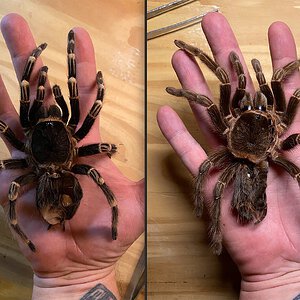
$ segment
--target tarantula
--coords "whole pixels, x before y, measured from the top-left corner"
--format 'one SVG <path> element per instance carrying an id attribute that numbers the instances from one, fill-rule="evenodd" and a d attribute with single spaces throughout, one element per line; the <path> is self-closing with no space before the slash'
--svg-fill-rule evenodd
<path id="1" fill-rule="evenodd" d="M 96 99 L 81 127 L 77 129 L 80 114 L 78 90 L 76 78 L 75 41 L 74 33 L 71 29 L 68 35 L 67 56 L 68 60 L 68 84 L 71 114 L 69 119 L 68 108 L 58 85 L 53 85 L 53 92 L 57 105 L 51 105 L 47 108 L 43 104 L 48 67 L 44 66 L 40 69 L 36 97 L 30 108 L 30 77 L 37 58 L 46 47 L 46 43 L 42 44 L 34 50 L 26 62 L 20 84 L 20 122 L 25 134 L 25 141 L 20 141 L 9 127 L 4 122 L 0 120 L 0 132 L 13 147 L 25 153 L 27 158 L 21 159 L 9 159 L 0 161 L 0 169 L 29 169 L 28 173 L 20 176 L 11 182 L 8 193 L 9 205 L 9 216 L 10 224 L 13 229 L 29 247 L 33 252 L 37 249 L 18 225 L 15 207 L 21 187 L 30 183 L 37 183 L 36 192 L 36 205 L 42 216 L 49 225 L 48 230 L 52 225 L 60 224 L 64 227 L 65 220 L 71 220 L 79 206 L 83 193 L 79 181 L 73 174 L 83 174 L 90 177 L 104 193 L 112 210 L 112 240 L 117 239 L 118 208 L 115 197 L 97 170 L 91 166 L 84 164 L 76 164 L 76 158 L 100 153 L 104 153 L 110 156 L 117 151 L 116 145 L 105 143 L 91 144 L 79 147 L 75 145 L 84 138 L 90 130 L 103 105 L 104 91 L 103 74 L 99 71 L 96 76 L 96 81 L 98 89 Z"/>
<path id="2" fill-rule="evenodd" d="M 294 164 L 286 159 L 280 154 L 280 150 L 289 150 L 300 143 L 300 134 L 292 134 L 283 141 L 279 139 L 294 120 L 300 97 L 300 89 L 296 90 L 291 97 L 286 108 L 286 101 L 282 85 L 282 81 L 300 66 L 299 60 L 294 61 L 279 69 L 274 72 L 271 83 L 272 91 L 267 84 L 259 61 L 255 58 L 251 61 L 261 90 L 256 92 L 253 98 L 246 90 L 246 79 L 242 65 L 238 56 L 234 51 L 230 53 L 229 58 L 238 79 L 238 85 L 231 100 L 231 86 L 228 75 L 225 70 L 221 67 L 211 58 L 201 50 L 176 39 L 175 44 L 181 49 L 198 58 L 213 72 L 220 81 L 220 109 L 207 97 L 185 89 L 166 88 L 167 92 L 178 97 L 183 96 L 188 100 L 206 107 L 214 128 L 223 140 L 226 146 L 210 154 L 206 160 L 200 165 L 198 174 L 195 179 L 194 200 L 196 215 L 201 216 L 203 210 L 204 190 L 204 182 L 211 168 L 224 169 L 215 186 L 213 194 L 214 199 L 211 204 L 210 211 L 211 219 L 210 230 L 213 252 L 220 255 L 222 248 L 222 239 L 220 218 L 221 200 L 223 192 L 230 182 L 233 182 L 233 197 L 230 205 L 237 216 L 237 221 L 244 224 L 251 222 L 258 223 L 262 221 L 266 215 L 267 211 L 266 195 L 267 175 L 270 161 L 284 168 L 300 185 L 300 169 Z"/>

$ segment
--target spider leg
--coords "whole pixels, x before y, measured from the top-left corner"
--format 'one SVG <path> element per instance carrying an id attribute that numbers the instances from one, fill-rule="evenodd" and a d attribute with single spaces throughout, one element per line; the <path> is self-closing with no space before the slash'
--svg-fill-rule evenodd
<path id="1" fill-rule="evenodd" d="M 280 113 L 284 113 L 286 109 L 286 101 L 282 85 L 282 81 L 294 71 L 298 69 L 300 65 L 300 60 L 295 60 L 297 61 L 293 61 L 282 68 L 276 70 L 274 73 L 272 78 L 271 83 L 272 88 L 275 99 L 275 107 L 276 111 Z"/>
<path id="2" fill-rule="evenodd" d="M 34 244 L 30 241 L 26 235 L 22 230 L 18 224 L 17 220 L 15 207 L 16 203 L 16 199 L 18 198 L 20 187 L 33 182 L 34 182 L 37 176 L 33 173 L 30 173 L 17 177 L 10 185 L 8 194 L 9 204 L 9 216 L 10 224 L 11 226 L 14 230 L 29 247 L 34 253 L 36 250 Z"/>
<path id="3" fill-rule="evenodd" d="M 300 102 L 300 89 L 297 89 L 293 94 L 290 99 L 286 110 L 283 114 L 281 119 L 283 128 L 285 130 L 290 126 L 293 121 L 297 111 L 299 102 Z"/>
<path id="4" fill-rule="evenodd" d="M 0 120 L 0 132 L 7 140 L 13 147 L 21 151 L 24 151 L 25 146 L 23 142 L 20 141 L 9 127 L 4 122 Z"/>
<path id="5" fill-rule="evenodd" d="M 68 127 L 74 132 L 79 121 L 80 116 L 79 101 L 78 90 L 76 76 L 76 62 L 74 50 L 75 44 L 74 30 L 71 30 L 68 35 L 67 57 L 68 59 L 68 83 L 69 95 L 71 110 L 71 117 L 69 122 Z"/>
<path id="6" fill-rule="evenodd" d="M 208 113 L 214 126 L 221 135 L 222 135 L 227 132 L 228 127 L 223 118 L 217 106 L 207 97 L 185 89 L 176 89 L 171 87 L 167 87 L 166 90 L 168 93 L 177 97 L 185 97 L 188 101 L 197 103 L 207 108 Z"/>
<path id="7" fill-rule="evenodd" d="M 91 109 L 88 114 L 79 130 L 74 134 L 75 140 L 79 141 L 85 137 L 90 130 L 95 120 L 100 112 L 103 105 L 104 91 L 105 91 L 104 86 L 102 73 L 103 72 L 99 71 L 96 76 L 96 80 L 98 87 L 97 96 L 95 101 Z"/>
<path id="8" fill-rule="evenodd" d="M 259 84 L 260 90 L 266 97 L 267 99 L 267 105 L 273 107 L 274 101 L 274 97 L 272 92 L 268 84 L 267 83 L 264 75 L 262 69 L 260 62 L 256 59 L 253 59 L 251 60 L 252 66 L 256 74 L 256 77 Z"/>
<path id="9" fill-rule="evenodd" d="M 211 235 L 213 253 L 219 255 L 222 250 L 222 237 L 220 221 L 221 213 L 221 200 L 223 192 L 225 188 L 230 182 L 234 178 L 237 166 L 237 164 L 232 164 L 226 168 L 219 178 L 216 185 L 214 189 L 214 199 L 211 206 L 211 219 L 212 217 L 210 228 L 210 237 Z"/>
<path id="10" fill-rule="evenodd" d="M 115 144 L 103 143 L 95 143 L 97 144 L 92 144 L 84 146 L 79 147 L 78 150 L 78 156 L 80 157 L 92 155 L 100 153 L 106 153 L 110 158 L 117 150 L 117 148 Z"/>
<path id="11" fill-rule="evenodd" d="M 71 171 L 76 174 L 88 175 L 101 189 L 105 195 L 110 206 L 112 210 L 112 239 L 115 240 L 117 239 L 117 233 L 118 213 L 118 209 L 117 202 L 113 193 L 110 189 L 106 184 L 101 176 L 97 170 L 92 167 L 88 165 L 82 164 L 77 164 L 72 167 Z"/>
<path id="12" fill-rule="evenodd" d="M 286 159 L 281 156 L 279 156 L 275 158 L 274 157 L 273 162 L 276 164 L 280 166 L 286 170 L 291 176 L 297 180 L 299 187 L 300 185 L 300 168 L 298 167 L 293 163 Z"/>
<path id="13" fill-rule="evenodd" d="M 285 151 L 288 150 L 289 150 L 300 144 L 300 134 L 292 134 L 283 141 L 282 141 L 281 145 L 281 149 Z"/>
<path id="14" fill-rule="evenodd" d="M 235 52 L 231 52 L 229 56 L 232 65 L 238 77 L 238 87 L 237 87 L 234 95 L 232 101 L 232 105 L 233 109 L 235 109 L 239 108 L 239 104 L 240 102 L 243 98 L 246 92 L 246 78 L 243 67 L 238 56 Z"/>
<path id="15" fill-rule="evenodd" d="M 204 194 L 204 182 L 210 169 L 214 167 L 220 167 L 224 166 L 227 162 L 231 160 L 230 152 L 225 148 L 221 150 L 212 154 L 201 164 L 199 168 L 199 172 L 196 178 L 195 177 L 194 194 L 194 199 L 195 213 L 197 217 L 201 216 L 203 212 Z"/>
<path id="16" fill-rule="evenodd" d="M 29 82 L 32 71 L 37 58 L 46 47 L 47 45 L 48 44 L 44 43 L 40 45 L 40 46 L 33 50 L 33 51 L 27 60 L 23 73 L 20 84 L 21 99 L 20 102 L 20 121 L 22 126 L 25 130 L 30 127 L 30 123 L 28 114 L 30 105 L 30 89 Z"/>
<path id="17" fill-rule="evenodd" d="M 11 169 L 24 169 L 28 167 L 28 163 L 27 163 L 26 159 L 8 159 L 6 160 L 0 160 L 0 170 Z"/>
<path id="18" fill-rule="evenodd" d="M 61 90 L 59 86 L 58 85 L 54 85 L 52 89 L 53 91 L 54 96 L 57 103 L 61 109 L 62 111 L 62 121 L 66 124 L 67 124 L 69 117 L 69 113 L 67 105 L 61 92 Z"/>
<path id="19" fill-rule="evenodd" d="M 227 72 L 221 67 L 210 57 L 200 49 L 191 45 L 189 45 L 184 42 L 179 40 L 175 40 L 174 42 L 177 47 L 187 52 L 192 55 L 197 57 L 214 73 L 221 83 L 220 86 L 220 109 L 222 114 L 225 118 L 231 116 L 230 106 L 231 86 Z"/>
<path id="20" fill-rule="evenodd" d="M 29 119 L 33 126 L 34 125 L 35 125 L 37 121 L 37 113 L 41 106 L 44 100 L 45 94 L 45 85 L 47 78 L 48 67 L 44 66 L 40 69 L 40 70 L 36 95 L 36 99 L 34 100 L 32 105 L 29 111 Z"/>

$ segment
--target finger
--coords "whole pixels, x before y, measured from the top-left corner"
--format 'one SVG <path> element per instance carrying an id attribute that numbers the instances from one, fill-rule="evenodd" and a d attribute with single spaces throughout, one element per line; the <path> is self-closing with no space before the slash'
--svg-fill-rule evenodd
<path id="1" fill-rule="evenodd" d="M 8 120 L 9 120 L 13 128 L 15 128 L 19 130 L 21 130 L 18 119 L 18 114 L 13 104 L 12 103 L 5 86 L 1 74 L 0 76 L 0 120 L 4 121 L 6 124 Z"/>
<path id="2" fill-rule="evenodd" d="M 94 48 L 90 37 L 87 31 L 82 28 L 74 28 L 75 38 L 75 48 L 77 75 L 78 90 L 80 98 L 79 104 L 80 104 L 80 124 L 81 124 L 91 108 L 93 104 L 96 99 L 97 94 L 96 75 L 96 66 Z M 99 118 L 97 118 L 89 134 L 99 136 Z"/>
<path id="3" fill-rule="evenodd" d="M 175 52 L 172 58 L 172 65 L 181 84 L 183 88 L 193 91 L 206 96 L 212 99 L 212 95 L 209 89 L 205 79 L 194 57 L 188 54 L 184 51 L 180 50 Z M 190 103 L 192 109 L 195 115 L 197 122 L 203 133 L 205 137 L 211 141 L 210 147 L 216 147 L 219 143 L 216 137 L 213 133 L 213 127 L 206 108 L 194 103 Z"/>
<path id="4" fill-rule="evenodd" d="M 197 175 L 199 166 L 203 161 L 206 157 L 206 153 L 193 137 L 189 133 L 179 117 L 171 108 L 167 106 L 163 106 L 158 110 L 157 117 L 158 124 L 162 132 L 168 141 L 175 151 L 179 156 L 185 165 L 193 175 Z"/>
<path id="5" fill-rule="evenodd" d="M 270 51 L 272 59 L 273 69 L 275 70 L 284 66 L 290 62 L 297 59 L 297 52 L 295 42 L 292 34 L 289 28 L 285 23 L 281 22 L 274 22 L 270 27 L 268 33 Z M 299 71 L 295 71 L 294 73 L 287 77 L 283 83 L 286 96 L 287 101 L 297 87 L 298 89 L 300 85 L 300 75 Z"/>
<path id="6" fill-rule="evenodd" d="M 20 127 L 19 117 L 11 101 L 3 81 L 1 75 L 0 78 L 0 120 L 6 123 L 15 134 L 20 141 L 23 137 L 23 132 L 21 126 Z M 5 139 L 3 139 L 10 153 L 14 149 L 10 143 L 4 138 Z"/>
<path id="7" fill-rule="evenodd" d="M 20 82 L 22 76 L 25 65 L 28 58 L 34 49 L 37 47 L 32 34 L 28 25 L 24 18 L 17 14 L 14 13 L 6 15 L 2 20 L 1 23 L 1 30 L 10 53 L 17 77 Z M 34 69 L 35 70 L 32 75 L 32 82 L 36 82 L 38 75 L 37 69 L 38 71 L 43 65 L 40 57 L 36 62 Z"/>
<path id="8" fill-rule="evenodd" d="M 254 88 L 253 83 L 241 52 L 237 41 L 233 32 L 227 20 L 222 14 L 218 13 L 208 13 L 203 19 L 202 23 L 202 28 L 209 44 L 216 62 L 228 72 L 232 88 L 232 94 L 234 93 L 237 86 L 237 77 L 232 67 L 229 59 L 229 55 L 232 50 L 237 53 L 243 66 L 246 78 L 247 84 L 246 90 L 253 94 Z"/>

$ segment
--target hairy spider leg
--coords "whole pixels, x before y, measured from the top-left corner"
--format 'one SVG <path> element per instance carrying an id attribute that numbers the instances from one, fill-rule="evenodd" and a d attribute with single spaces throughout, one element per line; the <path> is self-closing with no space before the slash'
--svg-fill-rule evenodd
<path id="1" fill-rule="evenodd" d="M 28 167 L 28 163 L 27 163 L 26 159 L 8 159 L 6 160 L 0 160 L 0 170 L 9 169 L 24 169 Z"/>
<path id="2" fill-rule="evenodd" d="M 25 130 L 29 128 L 30 126 L 30 122 L 28 112 L 29 112 L 30 102 L 30 89 L 29 82 L 32 71 L 35 63 L 38 57 L 48 44 L 44 43 L 35 49 L 34 49 L 30 56 L 29 56 L 25 65 L 23 73 L 20 84 L 20 91 L 21 95 L 20 104 L 20 121 L 21 125 Z"/>
<path id="3" fill-rule="evenodd" d="M 281 117 L 284 128 L 285 127 L 284 129 L 286 129 L 290 126 L 294 119 L 298 108 L 298 105 L 300 101 L 300 89 L 296 89 L 292 96 L 290 97 L 286 110 Z"/>
<path id="4" fill-rule="evenodd" d="M 246 78 L 243 67 L 238 56 L 235 52 L 232 51 L 229 56 L 230 60 L 231 63 L 237 75 L 238 83 L 235 93 L 232 100 L 232 105 L 231 103 L 234 113 L 236 108 L 239 110 L 239 106 L 240 102 L 243 98 L 245 96 L 246 90 Z"/>
<path id="5" fill-rule="evenodd" d="M 282 113 L 281 117 L 282 123 L 281 125 L 284 132 L 293 121 L 296 114 L 297 109 L 300 98 L 300 89 L 298 89 L 294 92 L 289 101 L 286 109 L 284 92 L 283 92 L 281 83 L 284 78 L 290 74 L 298 68 L 300 64 L 298 60 L 288 64 L 284 67 L 275 71 L 272 80 L 272 84 L 273 94 L 265 79 L 260 62 L 256 59 L 253 59 L 251 62 L 257 78 L 260 88 L 261 92 L 266 96 L 269 109 L 273 108 L 274 99 L 273 92 L 276 98 L 277 94 L 276 103 L 276 110 Z M 281 103 L 283 100 L 284 104 Z"/>
<path id="6" fill-rule="evenodd" d="M 226 167 L 224 171 L 219 178 L 214 189 L 214 199 L 211 206 L 210 215 L 211 213 L 210 233 L 212 244 L 213 253 L 219 255 L 222 250 L 222 232 L 220 224 L 221 208 L 221 201 L 223 192 L 226 187 L 232 180 L 235 176 L 236 172 L 236 168 L 238 167 L 238 162 L 233 164 Z"/>
<path id="7" fill-rule="evenodd" d="M 287 138 L 281 143 L 281 149 L 285 151 L 288 150 L 289 150 L 300 144 L 300 134 L 296 133 L 291 135 Z"/>
<path id="8" fill-rule="evenodd" d="M 104 92 L 105 90 L 103 80 L 102 72 L 100 71 L 99 71 L 96 76 L 96 82 L 98 87 L 96 99 L 93 105 L 85 119 L 82 125 L 79 129 L 74 135 L 74 137 L 77 141 L 78 142 L 84 138 L 90 130 L 101 110 L 103 105 Z"/>
<path id="9" fill-rule="evenodd" d="M 101 153 L 105 153 L 106 154 L 110 157 L 117 151 L 117 147 L 115 144 L 105 143 L 94 143 L 96 144 L 92 144 L 84 146 L 77 148 L 78 157 L 80 157 L 92 155 Z"/>
<path id="10" fill-rule="evenodd" d="M 112 239 L 115 240 L 117 239 L 117 234 L 118 212 L 118 208 L 116 199 L 113 193 L 110 189 L 106 184 L 104 180 L 96 169 L 88 165 L 82 164 L 77 164 L 72 167 L 71 171 L 76 174 L 79 174 L 86 175 L 92 178 L 92 179 L 101 189 L 105 195 L 110 206 L 112 210 Z"/>
<path id="11" fill-rule="evenodd" d="M 204 192 L 204 182 L 210 169 L 216 167 L 220 167 L 227 164 L 231 159 L 231 155 L 227 148 L 225 148 L 221 150 L 212 154 L 201 164 L 199 168 L 199 172 L 196 177 L 195 179 L 194 190 L 194 201 L 195 213 L 197 217 L 201 217 L 201 216 L 203 212 L 204 196 L 203 198 Z"/>
<path id="12" fill-rule="evenodd" d="M 7 141 L 15 148 L 21 151 L 24 151 L 25 146 L 23 142 L 20 141 L 9 127 L 4 122 L 0 120 L 0 133 L 3 134 Z"/>
<path id="13" fill-rule="evenodd" d="M 75 31 L 71 30 L 68 35 L 67 55 L 68 67 L 68 81 L 69 97 L 71 109 L 71 117 L 69 121 L 68 126 L 71 130 L 73 132 L 74 132 L 79 121 L 80 115 L 79 102 L 78 89 L 76 77 L 76 61 L 74 49 L 75 49 L 75 41 L 74 32 Z"/>
<path id="14" fill-rule="evenodd" d="M 271 85 L 273 92 L 275 100 L 275 108 L 276 112 L 280 113 L 284 113 L 286 109 L 286 101 L 284 91 L 282 85 L 282 81 L 293 72 L 298 69 L 300 65 L 300 61 L 299 60 L 295 60 L 288 64 L 282 68 L 276 70 L 272 76 Z"/>
<path id="15" fill-rule="evenodd" d="M 207 97 L 185 89 L 178 89 L 171 87 L 167 87 L 166 90 L 169 94 L 179 97 L 185 97 L 188 101 L 197 103 L 207 108 L 208 113 L 214 126 L 217 130 L 220 135 L 225 135 L 223 134 L 227 132 L 228 127 L 223 118 L 218 108 L 215 103 L 214 103 Z"/>
<path id="16" fill-rule="evenodd" d="M 20 188 L 25 185 L 36 181 L 36 174 L 32 173 L 27 173 L 29 174 L 22 175 L 17 178 L 10 184 L 8 196 L 9 202 L 9 216 L 10 224 L 11 226 L 14 230 L 28 246 L 34 253 L 36 250 L 34 244 L 30 241 L 26 235 L 22 230 L 18 224 L 17 219 L 15 205 L 16 205 L 16 201 L 18 197 Z"/>
<path id="17" fill-rule="evenodd" d="M 43 66 L 40 70 L 39 76 L 37 89 L 36 93 L 36 97 L 32 104 L 32 105 L 29 111 L 29 119 L 31 123 L 31 125 L 35 125 L 36 124 L 38 120 L 37 113 L 42 105 L 44 100 L 45 94 L 45 85 L 47 78 L 48 67 L 47 66 Z"/>
<path id="18" fill-rule="evenodd" d="M 300 168 L 298 167 L 293 163 L 279 155 L 279 156 L 273 159 L 273 162 L 278 165 L 285 169 L 293 178 L 297 180 L 299 187 L 300 185 Z"/>
<path id="19" fill-rule="evenodd" d="M 67 105 L 63 96 L 60 88 L 58 85 L 54 85 L 52 89 L 53 91 L 54 96 L 57 103 L 58 104 L 62 111 L 62 121 L 66 124 L 68 123 L 69 115 L 69 113 Z"/>
<path id="20" fill-rule="evenodd" d="M 270 106 L 270 109 L 273 108 L 274 101 L 274 97 L 272 92 L 268 84 L 267 83 L 264 75 L 262 69 L 260 62 L 256 59 L 252 59 L 251 62 L 253 68 L 255 72 L 258 83 L 259 83 L 260 91 L 266 96 L 267 100 L 267 105 Z"/>
<path id="21" fill-rule="evenodd" d="M 222 114 L 225 118 L 231 116 L 230 105 L 231 90 L 231 86 L 227 72 L 221 67 L 210 57 L 200 49 L 191 45 L 189 45 L 184 42 L 179 40 L 175 40 L 174 42 L 177 47 L 183 50 L 192 55 L 197 57 L 214 73 L 221 83 L 220 86 L 220 110 Z"/>

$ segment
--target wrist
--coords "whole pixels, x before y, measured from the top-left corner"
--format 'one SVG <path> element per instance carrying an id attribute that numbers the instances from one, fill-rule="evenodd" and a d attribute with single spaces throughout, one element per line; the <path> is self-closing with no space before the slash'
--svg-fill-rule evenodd
<path id="1" fill-rule="evenodd" d="M 74 272 L 56 277 L 42 277 L 35 274 L 33 282 L 33 289 L 32 300 L 54 300 L 58 299 L 63 300 L 80 300 L 85 294 L 94 292 L 100 297 L 90 298 L 86 298 L 96 300 L 105 299 L 114 300 L 114 298 L 119 300 L 120 298 L 115 277 L 115 272 L 114 270 L 110 273 L 103 276 L 99 270 L 92 271 Z M 102 293 L 106 294 L 104 298 L 101 298 Z M 112 295 L 110 299 L 107 295 L 111 293 Z M 95 292 L 95 286 L 97 291 Z"/>
<path id="2" fill-rule="evenodd" d="M 266 279 L 263 277 L 258 280 L 253 280 L 250 278 L 242 279 L 241 285 L 240 300 L 266 300 L 270 299 L 275 300 L 292 300 L 300 294 L 300 270 L 295 270 L 287 273 L 277 274 Z"/>

